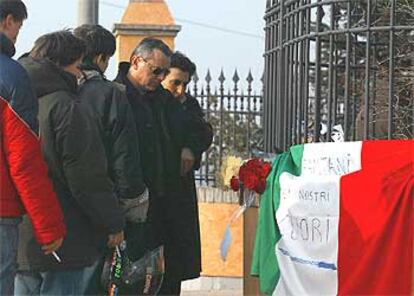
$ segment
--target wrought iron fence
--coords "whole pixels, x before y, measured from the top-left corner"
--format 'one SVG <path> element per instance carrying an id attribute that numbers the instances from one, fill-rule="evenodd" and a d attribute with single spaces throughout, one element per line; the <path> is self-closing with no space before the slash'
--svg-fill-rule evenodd
<path id="1" fill-rule="evenodd" d="M 329 141 L 333 127 L 339 125 L 343 128 L 345 140 L 392 138 L 413 138 L 414 130 L 414 107 L 413 103 L 414 87 L 414 0 L 267 0 L 267 7 L 265 15 L 266 25 L 264 97 L 264 128 L 265 150 L 271 152 L 285 149 L 293 144 L 315 141 Z"/>
<path id="2" fill-rule="evenodd" d="M 240 89 L 240 78 L 236 70 L 233 75 L 231 81 L 227 80 L 222 70 L 215 84 L 209 71 L 202 82 L 197 75 L 194 75 L 192 83 L 189 88 L 191 95 L 197 98 L 205 114 L 205 118 L 212 124 L 214 131 L 214 136 L 213 143 L 209 150 L 203 155 L 201 168 L 196 173 L 196 179 L 199 185 L 217 186 L 218 176 L 223 157 L 230 154 L 248 157 L 255 150 L 263 150 L 262 114 L 263 110 L 262 105 L 262 90 L 258 92 L 253 89 L 253 83 L 254 79 L 250 71 L 245 79 L 246 89 Z M 228 83 L 231 87 L 225 87 Z"/>

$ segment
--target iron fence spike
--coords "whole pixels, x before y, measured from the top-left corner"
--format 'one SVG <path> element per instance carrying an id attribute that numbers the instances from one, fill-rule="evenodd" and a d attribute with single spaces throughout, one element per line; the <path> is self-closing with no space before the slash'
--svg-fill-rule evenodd
<path id="1" fill-rule="evenodd" d="M 196 83 L 200 80 L 199 79 L 197 72 L 195 72 L 192 78 L 193 82 Z"/>
<path id="2" fill-rule="evenodd" d="M 246 80 L 250 85 L 252 83 L 254 79 L 251 72 L 251 70 L 250 68 L 248 75 L 246 79 Z"/>
<path id="3" fill-rule="evenodd" d="M 210 71 L 208 68 L 207 73 L 205 79 L 208 84 L 211 82 L 212 78 L 211 77 Z"/>
<path id="4" fill-rule="evenodd" d="M 233 78 L 232 78 L 234 83 L 237 84 L 240 79 L 236 68 L 233 76 Z"/>
<path id="5" fill-rule="evenodd" d="M 222 68 L 220 74 L 220 75 L 218 79 L 221 84 L 223 84 L 226 78 L 225 79 L 224 73 Z"/>

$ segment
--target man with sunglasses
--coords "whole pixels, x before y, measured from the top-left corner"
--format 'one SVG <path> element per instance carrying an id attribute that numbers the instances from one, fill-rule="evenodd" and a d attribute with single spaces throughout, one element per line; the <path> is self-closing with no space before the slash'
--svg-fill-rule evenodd
<path id="1" fill-rule="evenodd" d="M 172 156 L 171 137 L 167 122 L 165 105 L 169 94 L 161 86 L 161 82 L 165 77 L 169 71 L 171 51 L 161 40 L 147 38 L 142 41 L 133 52 L 130 59 L 130 63 L 126 62 L 121 62 L 119 66 L 119 72 L 115 80 L 118 83 L 125 85 L 126 94 L 132 110 L 140 145 L 141 164 L 144 182 L 149 190 L 150 196 L 150 205 L 147 220 L 147 224 L 153 224 L 159 221 L 158 213 L 159 202 L 165 194 L 165 183 L 167 168 L 170 165 Z M 132 241 L 128 242 L 128 234 L 126 233 L 127 242 L 130 249 L 139 249 L 140 246 L 131 246 Z M 146 247 L 156 247 L 159 240 L 155 237 L 156 242 Z M 136 256 L 141 256 L 137 252 Z"/>
<path id="2" fill-rule="evenodd" d="M 146 37 L 136 48 L 131 55 L 130 63 L 121 63 L 116 81 L 125 85 L 127 96 L 133 112 L 138 133 L 143 174 L 145 183 L 149 190 L 150 196 L 150 202 L 147 220 L 144 230 L 138 225 L 127 224 L 125 232 L 128 248 L 128 256 L 135 261 L 141 256 L 145 250 L 152 249 L 160 245 L 164 245 L 166 270 L 163 283 L 159 295 L 180 295 L 181 281 L 185 272 L 182 254 L 183 246 L 188 245 L 188 232 L 191 228 L 187 227 L 184 217 L 187 212 L 195 210 L 194 205 L 186 201 L 188 195 L 184 194 L 188 180 L 182 170 L 181 152 L 184 147 L 189 147 L 196 155 L 198 141 L 185 124 L 186 115 L 182 106 L 171 94 L 162 87 L 161 83 L 169 73 L 171 50 L 160 40 Z"/>

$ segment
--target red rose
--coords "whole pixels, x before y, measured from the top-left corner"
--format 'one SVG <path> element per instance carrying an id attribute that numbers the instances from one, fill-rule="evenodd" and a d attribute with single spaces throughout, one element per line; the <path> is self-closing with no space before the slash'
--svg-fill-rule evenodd
<path id="1" fill-rule="evenodd" d="M 247 172 L 248 174 L 249 168 L 247 166 L 246 162 L 245 164 L 242 165 L 239 170 L 239 176 L 241 183 L 246 177 Z"/>
<path id="2" fill-rule="evenodd" d="M 260 181 L 260 180 L 256 174 L 255 176 L 255 173 L 251 171 L 246 171 L 243 179 L 240 179 L 243 184 L 244 184 L 245 188 L 247 188 L 253 190 L 255 190 L 254 189 Z"/>
<path id="3" fill-rule="evenodd" d="M 259 194 L 263 194 L 266 188 L 266 181 L 261 180 L 256 186 L 254 189 L 254 191 L 255 191 Z"/>
<path id="4" fill-rule="evenodd" d="M 271 170 L 271 164 L 268 162 L 264 162 L 262 166 L 262 173 L 261 175 L 265 180 L 269 174 Z"/>
<path id="5" fill-rule="evenodd" d="M 249 169 L 253 171 L 256 171 L 260 169 L 261 165 L 261 160 L 256 158 L 254 159 L 249 160 L 246 164 Z"/>
<path id="6" fill-rule="evenodd" d="M 233 191 L 238 191 L 240 188 L 240 181 L 238 177 L 237 176 L 233 176 L 230 181 L 230 186 Z"/>

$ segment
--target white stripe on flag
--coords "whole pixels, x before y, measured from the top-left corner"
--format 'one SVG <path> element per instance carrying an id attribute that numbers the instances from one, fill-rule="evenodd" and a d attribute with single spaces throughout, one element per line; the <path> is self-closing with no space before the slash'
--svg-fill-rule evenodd
<path id="1" fill-rule="evenodd" d="M 349 142 L 347 143 L 320 143 L 304 145 L 301 167 L 301 176 L 297 177 L 287 173 L 282 173 L 279 180 L 280 184 L 280 204 L 276 214 L 276 218 L 282 237 L 276 245 L 275 250 L 280 270 L 280 278 L 273 295 L 336 295 L 338 290 L 337 264 L 338 258 L 339 197 L 339 185 L 341 176 L 361 169 L 361 154 L 362 142 Z"/>
<path id="2" fill-rule="evenodd" d="M 281 277 L 276 288 L 274 295 L 334 295 L 337 291 L 337 264 L 338 242 L 339 202 L 339 176 L 326 176 L 321 180 L 310 177 L 297 177 L 284 172 L 280 178 L 281 194 L 280 206 L 276 213 L 276 217 L 282 237 L 276 246 L 276 253 L 281 273 Z"/>

